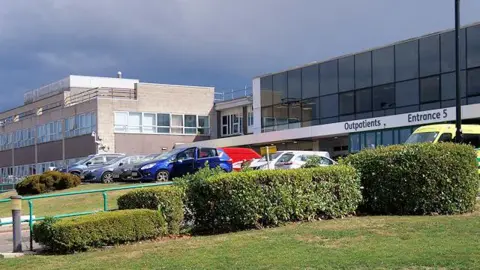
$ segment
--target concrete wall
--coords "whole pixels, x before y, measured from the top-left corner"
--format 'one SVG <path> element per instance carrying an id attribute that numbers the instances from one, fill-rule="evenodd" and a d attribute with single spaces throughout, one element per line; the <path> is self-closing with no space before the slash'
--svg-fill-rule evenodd
<path id="1" fill-rule="evenodd" d="M 173 135 L 157 135 L 139 134 L 139 136 L 118 136 L 119 141 L 117 144 L 114 129 L 114 111 L 142 112 L 165 113 L 208 115 L 210 116 L 210 127 L 212 132 L 216 128 L 215 121 L 215 113 L 213 109 L 214 95 L 214 88 L 210 87 L 184 86 L 140 83 L 137 86 L 137 100 L 115 99 L 98 99 L 97 128 L 99 137 L 106 146 L 113 152 L 148 151 L 143 147 L 147 147 L 143 140 L 145 138 L 149 138 L 150 142 L 161 149 L 160 145 L 164 145 L 162 141 L 166 142 L 167 148 L 171 148 L 175 142 L 191 142 L 198 140 L 195 135 L 190 136 L 186 135 L 179 136 Z M 135 140 L 128 142 L 121 140 L 125 138 L 130 138 Z M 209 136 L 205 136 L 200 139 L 209 139 Z M 156 149 L 149 149 L 150 153 Z M 131 144 L 121 146 L 123 144 Z"/>
<path id="2" fill-rule="evenodd" d="M 202 136 L 172 135 L 139 134 L 115 134 L 115 149 L 117 153 L 136 154 L 149 154 L 162 153 L 162 149 L 165 148 L 170 151 L 175 144 L 176 143 L 189 143 L 208 139 L 208 137 Z"/>

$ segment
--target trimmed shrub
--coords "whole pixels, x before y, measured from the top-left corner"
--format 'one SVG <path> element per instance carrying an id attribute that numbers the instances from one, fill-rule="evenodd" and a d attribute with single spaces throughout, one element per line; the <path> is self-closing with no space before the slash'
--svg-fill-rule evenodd
<path id="1" fill-rule="evenodd" d="M 360 174 L 363 188 L 363 202 L 359 210 L 370 214 L 421 215 L 434 213 L 443 214 L 452 214 L 469 212 L 474 210 L 476 196 L 479 185 L 476 164 L 476 154 L 471 146 L 449 143 L 434 144 L 428 143 L 426 144 L 398 145 L 366 150 L 346 158 L 343 162 L 354 166 Z"/>
<path id="2" fill-rule="evenodd" d="M 119 197 L 117 201 L 119 209 L 145 209 L 160 210 L 168 224 L 168 229 L 170 234 L 179 234 L 183 222 L 184 216 L 183 190 L 181 188 L 174 186 L 160 186 L 162 187 L 146 188 L 132 191 Z"/>
<path id="3" fill-rule="evenodd" d="M 56 253 L 69 253 L 79 251 L 85 251 L 89 249 L 94 248 L 156 238 L 160 236 L 165 236 L 167 232 L 166 223 L 162 215 L 159 211 L 144 209 L 138 209 L 134 210 L 129 210 L 109 212 L 102 212 L 90 215 L 59 220 L 49 219 L 34 225 L 33 232 L 33 236 L 35 241 L 47 247 Z"/>
<path id="4" fill-rule="evenodd" d="M 253 171 L 238 173 L 221 174 L 203 180 L 190 183 L 187 190 L 188 206 L 193 212 L 195 228 L 198 232 L 217 232 L 232 231 L 257 227 L 274 226 L 283 222 L 342 217 L 354 212 L 361 199 L 359 176 L 351 166 L 330 166 L 310 169 Z"/>
<path id="5" fill-rule="evenodd" d="M 81 184 L 81 181 L 79 177 L 71 174 L 63 173 L 55 171 L 47 171 L 42 174 L 38 175 L 34 175 L 28 176 L 23 180 L 15 185 L 15 189 L 19 195 L 32 195 L 45 193 L 57 190 L 67 189 L 70 188 L 75 187 Z"/>

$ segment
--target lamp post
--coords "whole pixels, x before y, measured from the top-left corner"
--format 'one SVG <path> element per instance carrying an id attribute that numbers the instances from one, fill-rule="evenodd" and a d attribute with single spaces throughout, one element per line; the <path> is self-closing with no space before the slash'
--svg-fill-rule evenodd
<path id="1" fill-rule="evenodd" d="M 461 115 L 461 95 L 460 72 L 460 55 L 459 51 L 460 37 L 460 0 L 455 0 L 455 54 L 456 58 L 455 63 L 456 69 L 455 67 L 456 77 L 456 130 L 455 141 L 458 143 L 462 142 L 462 133 L 461 124 L 462 120 Z"/>

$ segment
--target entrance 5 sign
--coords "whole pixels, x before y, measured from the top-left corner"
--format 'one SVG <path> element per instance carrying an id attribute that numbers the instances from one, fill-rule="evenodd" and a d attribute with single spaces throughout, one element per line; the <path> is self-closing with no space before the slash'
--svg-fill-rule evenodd
<path id="1" fill-rule="evenodd" d="M 408 122 L 411 123 L 422 122 L 432 120 L 440 120 L 445 119 L 448 117 L 448 113 L 447 109 L 444 109 L 440 112 L 431 112 L 421 113 L 423 112 L 408 114 Z"/>

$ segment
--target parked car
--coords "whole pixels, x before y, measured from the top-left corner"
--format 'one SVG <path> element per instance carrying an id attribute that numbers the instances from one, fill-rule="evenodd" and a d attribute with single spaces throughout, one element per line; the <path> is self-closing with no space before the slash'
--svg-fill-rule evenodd
<path id="1" fill-rule="evenodd" d="M 294 169 L 301 168 L 307 161 L 310 157 L 315 156 L 319 156 L 319 161 L 321 166 L 328 166 L 336 164 L 336 162 L 330 158 L 328 152 L 297 152 L 291 151 L 293 152 L 287 152 L 282 155 L 275 163 L 275 169 Z"/>
<path id="2" fill-rule="evenodd" d="M 269 160 L 270 162 L 267 161 L 266 155 L 262 157 L 262 158 L 258 160 L 254 160 L 250 165 L 250 168 L 257 170 L 261 170 L 276 169 L 276 168 L 275 164 L 279 161 L 282 156 L 288 153 L 291 154 L 291 153 L 296 154 L 301 154 L 303 153 L 307 155 L 310 154 L 322 156 L 329 158 L 330 158 L 330 154 L 328 152 L 318 151 L 277 151 L 276 153 L 270 154 L 269 155 Z"/>
<path id="3" fill-rule="evenodd" d="M 80 176 L 84 170 L 91 166 L 100 165 L 122 156 L 125 156 L 125 154 L 96 154 L 94 155 L 90 155 L 87 157 L 69 166 L 57 169 L 58 171 L 63 172 L 69 173 Z"/>
<path id="4" fill-rule="evenodd" d="M 141 159 L 133 163 L 129 164 L 123 164 L 119 166 L 112 171 L 112 175 L 113 181 L 124 181 L 133 180 L 131 173 L 135 165 L 149 161 L 158 159 L 164 154 L 160 154 L 156 153 L 158 154 L 152 154 L 148 155 Z"/>
<path id="5" fill-rule="evenodd" d="M 90 182 L 95 182 L 110 183 L 114 182 L 113 171 L 120 166 L 131 164 L 133 164 L 146 157 L 142 155 L 134 155 L 132 156 L 122 156 L 105 163 L 106 164 L 93 165 L 84 170 L 80 176 L 83 181 Z"/>
<path id="6" fill-rule="evenodd" d="M 198 170 L 206 166 L 207 162 L 210 168 L 214 168 L 218 166 L 227 172 L 232 172 L 232 161 L 230 157 L 224 153 L 220 155 L 221 151 L 215 148 L 193 147 L 191 148 L 178 148 L 166 153 L 162 154 L 158 159 L 145 162 L 135 165 L 131 173 L 131 180 L 152 181 L 157 181 L 162 182 L 167 181 L 175 177 L 180 177 L 189 173 L 194 173 Z"/>
<path id="7" fill-rule="evenodd" d="M 220 148 L 218 150 L 227 154 L 232 160 L 233 166 L 233 170 L 238 171 L 240 171 L 244 163 L 257 159 L 261 158 L 261 155 L 256 152 L 252 149 L 248 148 Z"/>

